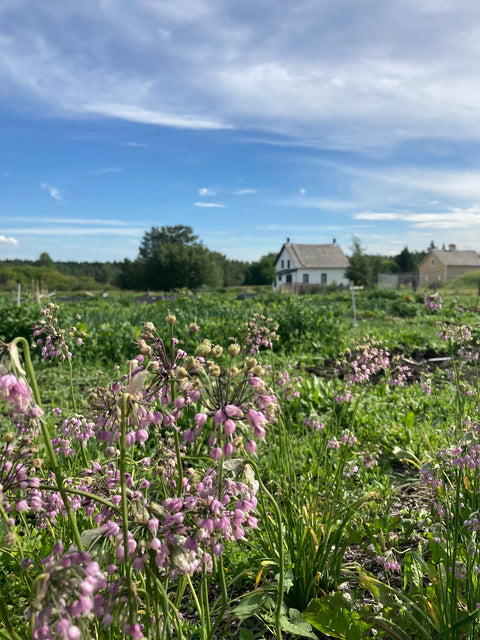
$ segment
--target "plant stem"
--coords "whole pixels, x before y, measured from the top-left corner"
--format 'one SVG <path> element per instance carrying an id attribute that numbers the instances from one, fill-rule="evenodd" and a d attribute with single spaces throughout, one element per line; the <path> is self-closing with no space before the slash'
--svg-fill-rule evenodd
<path id="1" fill-rule="evenodd" d="M 60 493 L 62 500 L 72 532 L 75 543 L 80 551 L 82 549 L 82 545 L 75 515 L 71 508 L 65 488 L 63 475 L 53 448 L 47 426 L 43 416 L 39 420 L 42 434 L 50 461 L 51 466 L 57 482 L 57 488 Z M 22 344 L 27 374 L 31 385 L 36 404 L 41 408 L 41 400 L 31 358 L 29 345 L 26 339 L 22 337 L 18 337 L 13 342 L 18 342 Z"/>
<path id="2" fill-rule="evenodd" d="M 21 636 L 18 635 L 14 629 L 10 620 L 7 608 L 3 599 L 3 596 L 0 590 L 0 617 L 10 635 L 13 640 L 22 640 Z"/>
<path id="3" fill-rule="evenodd" d="M 124 556 L 125 574 L 127 591 L 129 614 L 129 621 L 132 626 L 134 623 L 135 617 L 133 596 L 129 557 L 128 546 L 129 537 L 128 520 L 128 507 L 126 485 L 125 477 L 126 473 L 126 421 L 128 406 L 129 394 L 124 393 L 122 397 L 121 408 L 121 424 L 120 447 L 120 457 L 119 464 L 121 492 L 121 503 L 123 536 Z"/>

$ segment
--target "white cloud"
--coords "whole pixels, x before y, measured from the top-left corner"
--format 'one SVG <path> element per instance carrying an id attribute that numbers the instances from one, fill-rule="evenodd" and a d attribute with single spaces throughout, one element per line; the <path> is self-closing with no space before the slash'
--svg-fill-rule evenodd
<path id="1" fill-rule="evenodd" d="M 396 221 L 412 223 L 415 228 L 446 229 L 467 229 L 480 226 L 480 205 L 465 209 L 455 208 L 449 211 L 437 213 L 425 212 L 363 212 L 353 215 L 353 219 L 383 222 L 389 222 Z"/>
<path id="2" fill-rule="evenodd" d="M 198 192 L 201 197 L 214 196 L 216 195 L 216 192 L 208 188 L 204 187 L 199 189 L 198 188 Z"/>
<path id="3" fill-rule="evenodd" d="M 257 189 L 249 188 L 245 188 L 247 189 L 243 189 L 235 191 L 234 195 L 239 196 L 247 195 L 251 195 L 256 194 L 258 190 Z"/>
<path id="4" fill-rule="evenodd" d="M 59 189 L 48 184 L 44 182 L 40 184 L 40 188 L 41 188 L 47 191 L 54 200 L 60 201 L 62 200 L 62 196 L 60 191 Z"/>
<path id="5" fill-rule="evenodd" d="M 300 187 L 299 192 L 301 196 L 305 196 L 307 194 L 307 190 L 305 188 L 301 188 Z"/>
<path id="6" fill-rule="evenodd" d="M 226 208 L 226 205 L 221 204 L 217 203 L 205 202 L 196 202 L 195 201 L 194 206 L 198 207 L 207 208 Z"/>
<path id="7" fill-rule="evenodd" d="M 98 175 L 114 173 L 118 173 L 123 172 L 123 168 L 117 167 L 111 166 L 113 167 L 107 167 L 92 171 L 92 174 Z"/>
<path id="8" fill-rule="evenodd" d="M 119 103 L 95 103 L 79 105 L 78 110 L 80 112 L 90 113 L 145 124 L 156 125 L 181 129 L 206 130 L 233 129 L 233 126 L 225 123 L 218 119 L 187 114 L 181 115 L 155 110 L 144 108 L 139 106 Z"/>
<path id="9" fill-rule="evenodd" d="M 3 29 L 0 33 L 0 93 L 5 100 L 29 105 L 36 111 L 83 117 L 89 114 L 169 127 L 212 130 L 229 128 L 293 136 L 298 141 L 339 148 L 365 149 L 418 138 L 480 140 L 480 86 L 477 80 L 480 70 L 477 4 L 472 0 L 392 0 L 388 3 L 347 0 L 316 4 L 310 0 L 267 2 L 247 1 L 248 10 L 242 10 L 237 3 L 214 3 L 203 0 L 163 2 L 121 0 L 83 3 L 79 9 L 59 0 L 42 3 L 7 1 L 8 10 L 1 8 Z M 89 40 L 87 49 L 84 35 L 88 30 Z"/>
<path id="10" fill-rule="evenodd" d="M 144 229 L 134 228 L 91 227 L 57 227 L 35 227 L 15 228 L 8 230 L 17 235 L 64 236 L 67 238 L 70 236 L 96 236 L 100 237 L 104 234 L 111 236 L 124 236 L 141 237 L 144 233 Z"/>
<path id="11" fill-rule="evenodd" d="M 16 238 L 12 237 L 7 237 L 4 235 L 0 235 L 0 245 L 18 245 L 18 242 Z"/>

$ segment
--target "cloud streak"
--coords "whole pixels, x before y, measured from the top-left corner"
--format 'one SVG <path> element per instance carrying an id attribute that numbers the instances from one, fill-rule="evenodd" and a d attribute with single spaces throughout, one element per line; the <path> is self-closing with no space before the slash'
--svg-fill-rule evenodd
<path id="1" fill-rule="evenodd" d="M 59 189 L 48 184 L 44 182 L 40 183 L 40 188 L 47 191 L 51 197 L 55 200 L 59 202 L 62 200 L 62 195 Z"/>
<path id="2" fill-rule="evenodd" d="M 226 208 L 226 205 L 217 203 L 207 202 L 196 202 L 195 201 L 194 206 L 204 208 Z"/>

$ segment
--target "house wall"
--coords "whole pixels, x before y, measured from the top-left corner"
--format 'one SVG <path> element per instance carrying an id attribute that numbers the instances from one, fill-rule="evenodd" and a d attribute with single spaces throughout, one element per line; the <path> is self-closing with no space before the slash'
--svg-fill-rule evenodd
<path id="1" fill-rule="evenodd" d="M 480 269 L 480 267 L 470 266 L 447 266 L 447 283 L 471 271 L 478 270 Z"/>
<path id="2" fill-rule="evenodd" d="M 431 285 L 435 282 L 445 282 L 446 272 L 445 265 L 436 256 L 429 254 L 424 260 L 422 264 L 419 267 L 419 286 L 427 286 Z M 432 259 L 434 263 L 432 266 Z"/>
<path id="3" fill-rule="evenodd" d="M 339 269 L 324 268 L 320 269 L 309 269 L 311 270 L 299 269 L 296 273 L 296 282 L 303 285 L 304 279 L 303 281 L 304 274 L 308 275 L 308 284 L 325 284 L 329 285 L 335 283 L 338 285 L 342 284 L 347 286 L 350 282 L 344 276 L 344 269 Z M 322 282 L 322 274 L 326 274 L 326 282 Z"/>

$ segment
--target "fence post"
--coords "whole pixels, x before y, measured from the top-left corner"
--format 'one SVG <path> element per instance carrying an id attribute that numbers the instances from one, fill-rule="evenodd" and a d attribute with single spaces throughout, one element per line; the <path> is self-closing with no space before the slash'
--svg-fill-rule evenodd
<path id="1" fill-rule="evenodd" d="M 352 299 L 352 306 L 353 316 L 354 326 L 355 332 L 356 332 L 358 325 L 356 315 L 355 295 L 353 285 L 350 287 Z"/>
<path id="2" fill-rule="evenodd" d="M 21 284 L 19 281 L 17 284 L 17 306 L 20 306 L 21 302 Z M 480 288 L 480 284 L 479 282 L 479 286 Z"/>

